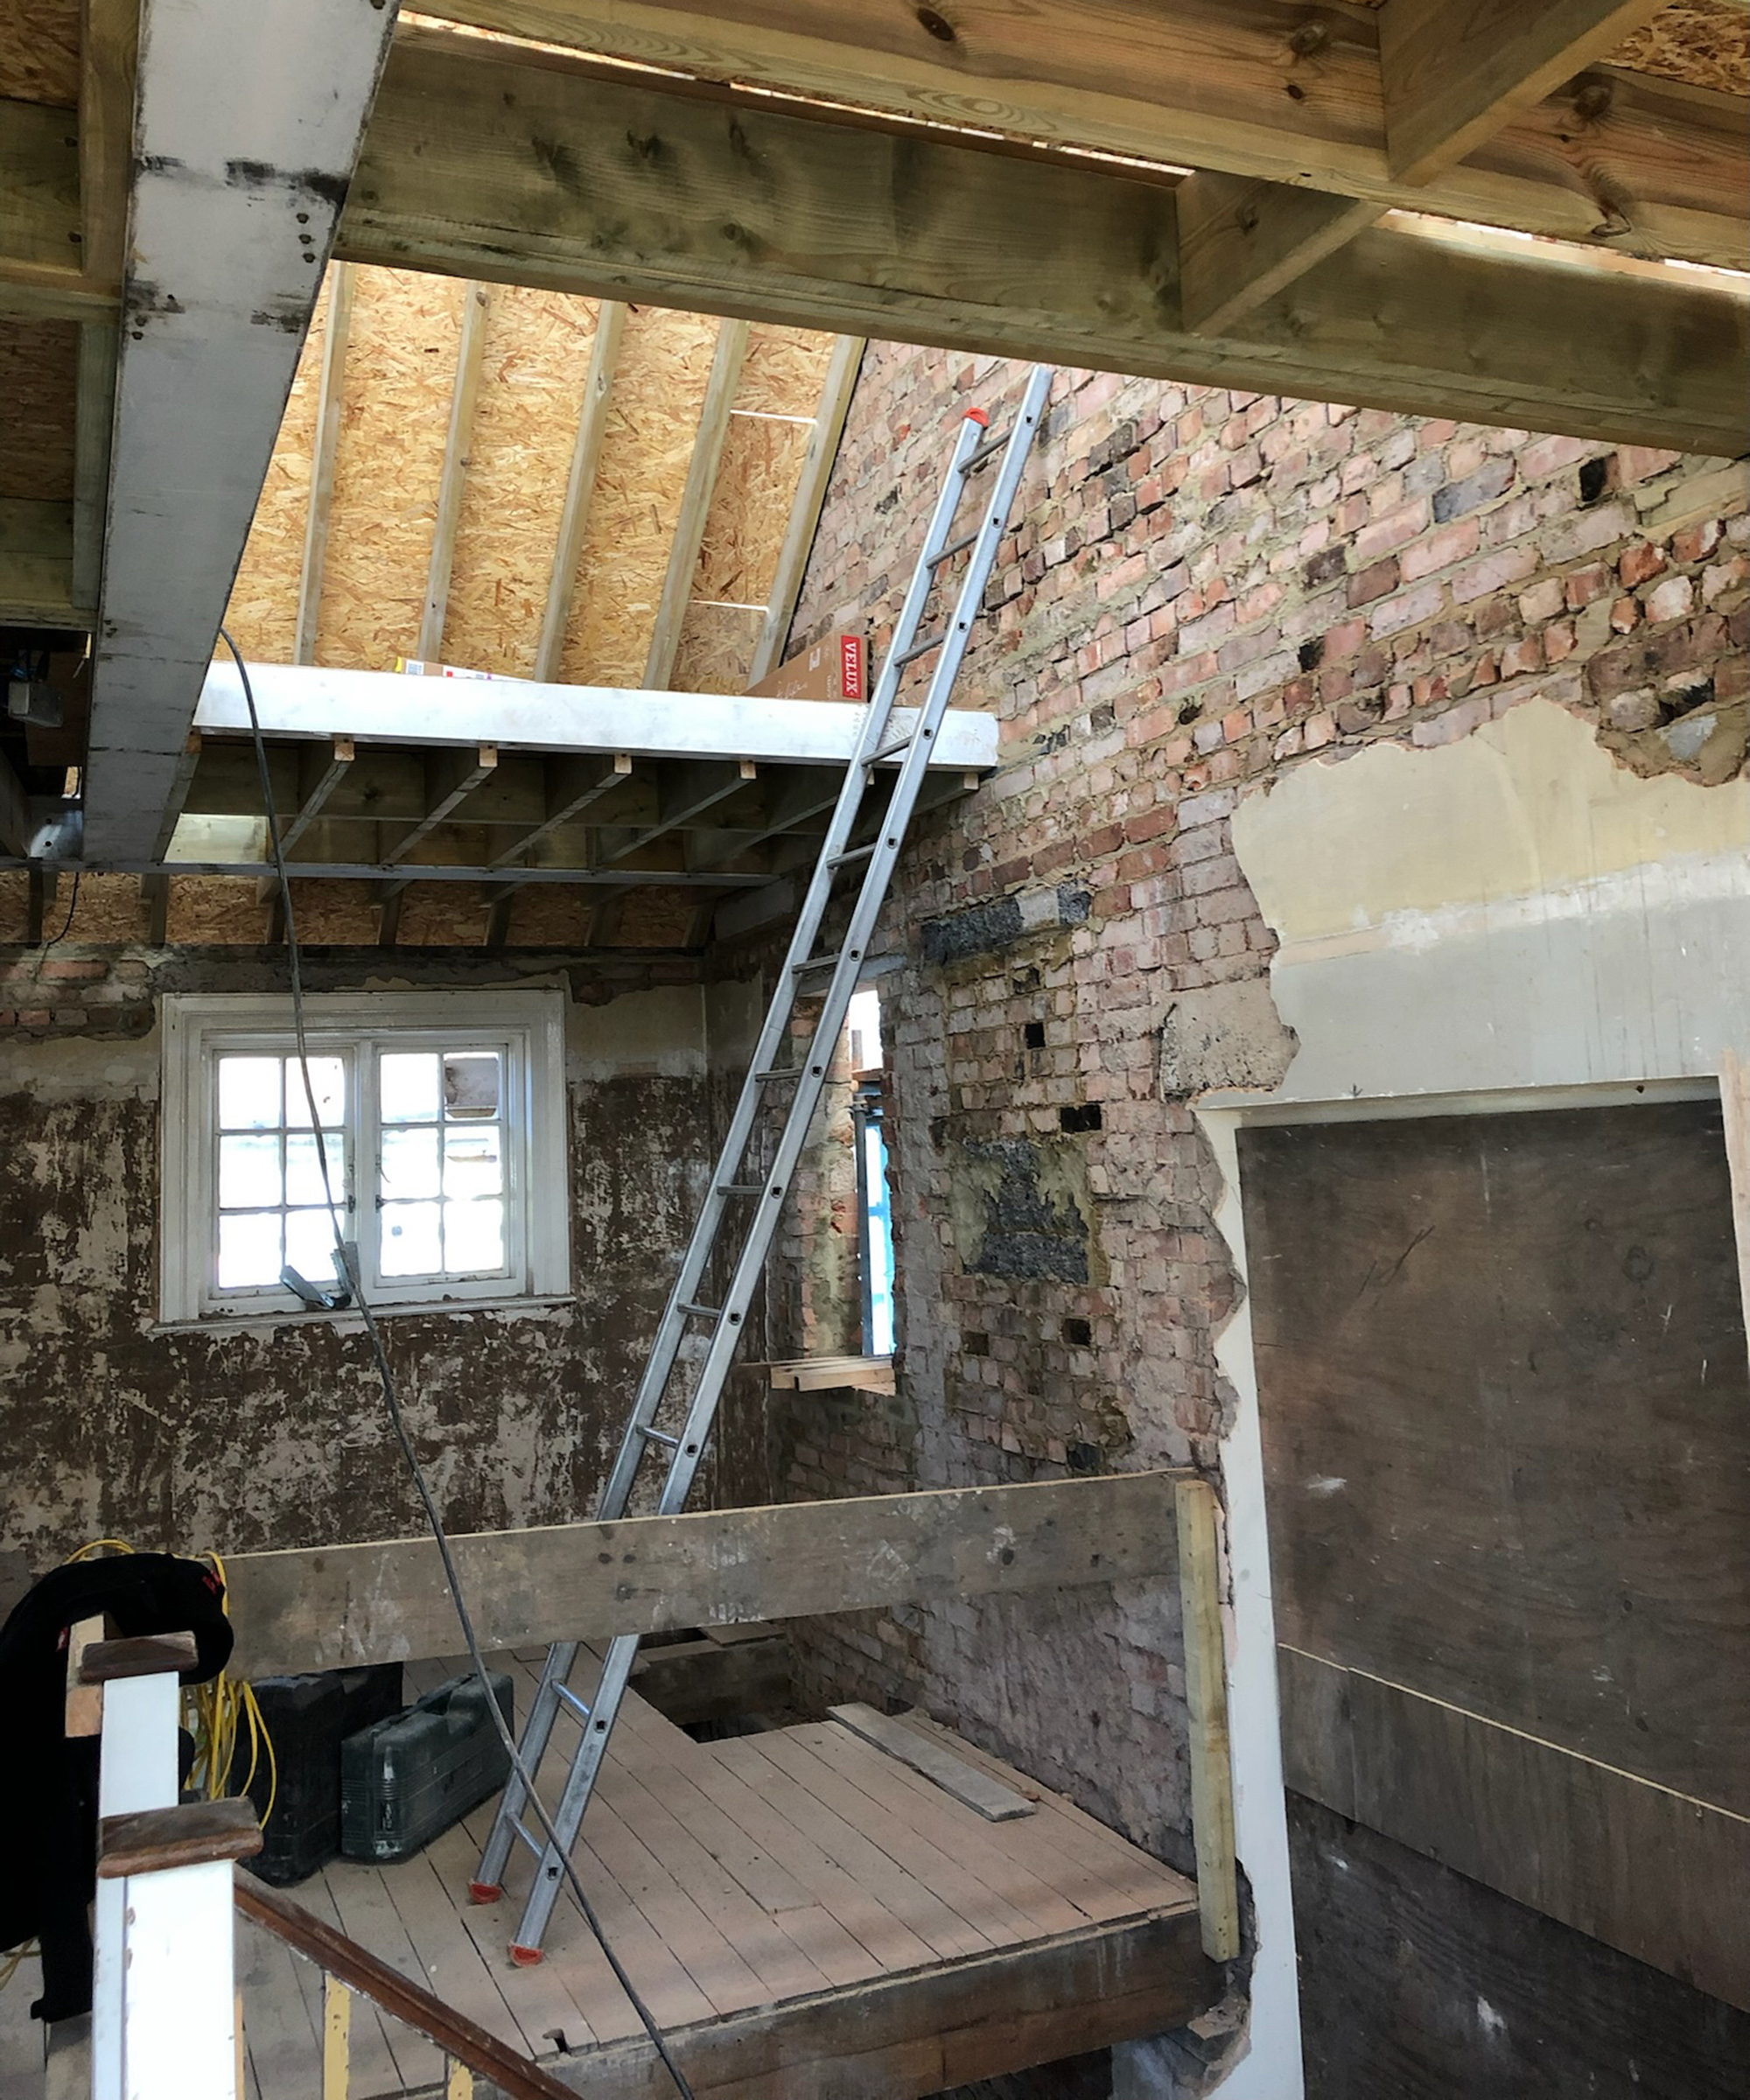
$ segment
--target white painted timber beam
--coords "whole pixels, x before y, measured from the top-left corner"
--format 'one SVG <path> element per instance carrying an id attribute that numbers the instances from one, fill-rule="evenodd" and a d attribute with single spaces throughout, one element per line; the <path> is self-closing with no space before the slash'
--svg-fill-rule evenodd
<path id="1" fill-rule="evenodd" d="M 281 739 L 349 738 L 357 745 L 496 746 L 501 751 L 626 752 L 646 758 L 748 760 L 770 764 L 845 765 L 854 753 L 866 712 L 861 704 L 492 680 L 410 678 L 398 673 L 249 664 L 249 676 L 264 737 Z M 929 761 L 934 770 L 989 770 L 998 762 L 998 724 L 995 716 L 971 710 L 948 710 Z M 248 734 L 250 723 L 235 666 L 214 662 L 209 668 L 193 724 L 201 734 Z M 890 745 L 900 741 L 914 710 L 895 710 Z"/>
<path id="2" fill-rule="evenodd" d="M 86 782 L 86 849 L 91 859 L 152 856 L 168 837 L 184 748 L 331 248 L 397 10 L 390 0 L 144 0 L 139 49 L 137 116 L 107 539 Z"/>

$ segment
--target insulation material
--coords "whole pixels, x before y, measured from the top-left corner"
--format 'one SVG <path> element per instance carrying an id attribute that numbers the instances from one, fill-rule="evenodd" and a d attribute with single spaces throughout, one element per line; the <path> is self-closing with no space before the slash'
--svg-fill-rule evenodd
<path id="1" fill-rule="evenodd" d="M 1750 94 L 1750 46 L 1742 0 L 1680 0 L 1662 9 L 1611 55 L 1610 64 L 1743 97 Z"/>
<path id="2" fill-rule="evenodd" d="M 738 606 L 695 604 L 689 606 L 671 683 L 676 691 L 741 694 L 748 690 L 754 653 L 763 625 L 763 611 L 749 611 Z"/>
<path id="3" fill-rule="evenodd" d="M 719 326 L 712 318 L 654 307 L 635 307 L 628 315 L 610 400 L 608 424 L 562 665 L 565 682 L 636 687 L 640 685 Z"/>
<path id="4" fill-rule="evenodd" d="M 79 101 L 81 0 L 0 0 L 0 98 L 75 108 Z"/>
<path id="5" fill-rule="evenodd" d="M 398 656 L 416 656 L 459 343 L 461 312 L 470 288 L 462 280 L 398 270 L 360 269 L 356 276 L 316 660 L 333 667 L 389 669 Z"/>
<path id="6" fill-rule="evenodd" d="M 573 447 L 583 402 L 598 310 L 595 301 L 539 289 L 502 288 L 496 290 L 486 331 L 481 386 L 473 425 L 444 637 L 446 662 L 513 676 L 531 676 L 542 620 Z"/>
<path id="7" fill-rule="evenodd" d="M 67 500 L 74 491 L 75 410 L 79 328 L 75 323 L 60 320 L 0 320 L 0 499 Z"/>
<path id="8" fill-rule="evenodd" d="M 252 662 L 290 663 L 293 659 L 326 325 L 333 279 L 332 269 L 318 302 L 299 362 L 228 608 L 226 624 L 245 656 Z M 214 654 L 226 654 L 220 641 Z"/>

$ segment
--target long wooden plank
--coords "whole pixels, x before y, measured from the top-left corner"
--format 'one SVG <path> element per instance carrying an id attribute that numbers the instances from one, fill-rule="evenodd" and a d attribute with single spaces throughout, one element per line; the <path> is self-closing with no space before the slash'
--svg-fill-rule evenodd
<path id="1" fill-rule="evenodd" d="M 1186 329 L 1218 335 L 1282 290 L 1380 216 L 1373 204 L 1327 192 L 1202 171 L 1191 175 L 1174 192 L 1178 223 L 1181 316 Z"/>
<path id="2" fill-rule="evenodd" d="M 1728 1166 L 1740 1294 L 1746 1337 L 1750 1337 L 1750 1064 L 1736 1051 L 1729 1048 L 1721 1054 L 1719 1074 L 1723 1131 Z"/>
<path id="3" fill-rule="evenodd" d="M 315 661 L 344 396 L 346 360 L 349 344 L 354 285 L 353 265 L 336 263 L 332 273 L 318 394 L 318 402 L 294 640 L 293 662 L 306 665 Z"/>
<path id="4" fill-rule="evenodd" d="M 1221 1975 L 1200 1954 L 1194 1916 L 1185 1913 L 1130 1921 L 959 1961 L 672 2034 L 668 2037 L 696 2096 L 723 2100 L 908 2100 L 1184 2025 L 1219 1996 Z M 647 2041 L 594 2052 L 578 2070 L 578 2084 L 596 2100 L 673 2100 L 673 2088 Z"/>
<path id="5" fill-rule="evenodd" d="M 452 570 L 472 449 L 472 432 L 482 377 L 484 355 L 493 294 L 489 285 L 472 285 L 464 306 L 455 376 L 439 483 L 426 591 L 417 638 L 418 654 L 424 660 L 441 660 Z"/>
<path id="6" fill-rule="evenodd" d="M 420 29 L 398 37 L 342 228 L 343 252 L 357 260 L 420 267 L 963 349 L 1607 438 L 1735 454 L 1743 445 L 1742 367 L 1750 354 L 1750 307 L 1739 290 L 1689 272 L 1599 270 L 1576 254 L 1498 242 L 1418 220 L 1370 229 L 1219 337 L 1185 329 L 1178 313 L 1176 213 L 1172 191 L 1106 165 L 1043 165 L 918 135 L 903 139 L 776 108 L 727 108 L 629 74 L 605 81 L 554 55 Z M 626 152 L 627 136 L 661 141 L 661 151 Z"/>
<path id="7" fill-rule="evenodd" d="M 1380 60 L 1385 132 L 1392 173 L 1403 181 L 1424 182 L 1460 161 L 1516 116 L 1609 53 L 1663 4 L 1663 0 L 1548 0 L 1529 6 L 1522 0 L 1391 0 L 1380 16 Z"/>
<path id="8" fill-rule="evenodd" d="M 331 1861 L 321 1875 L 321 1884 L 339 1928 L 416 1986 L 429 1986 L 431 1980 L 405 1928 L 404 1921 L 389 1894 L 382 1871 L 352 1861 Z M 383 2033 L 397 2077 L 409 2089 L 436 2082 L 442 2074 L 443 2054 L 429 2038 L 403 2022 L 390 2018 L 383 2022 Z"/>
<path id="9" fill-rule="evenodd" d="M 1627 201 L 1638 251 L 1744 267 L 1746 178 L 1742 102 L 1638 75 L 1604 74 L 1604 108 L 1590 97 L 1585 117 L 1564 90 L 1512 119 L 1469 160 L 1441 174 L 1420 197 L 1388 164 L 1379 46 L 1382 14 L 1359 8 L 1306 8 L 1296 0 L 1174 0 L 1167 34 L 1156 0 L 1060 0 L 1050 8 L 1016 6 L 1012 0 L 957 0 L 951 18 L 865 0 L 731 0 L 706 8 L 696 0 L 441 0 L 430 11 L 592 52 L 680 70 L 703 80 L 791 93 L 939 130 L 963 124 L 1014 148 L 1076 148 L 1308 186 L 1390 206 L 1419 205 L 1459 219 L 1576 241 L 1592 240 L 1612 215 L 1599 209 L 1603 170 Z M 1526 18 L 1564 10 L 1527 6 Z"/>
<path id="10" fill-rule="evenodd" d="M 643 683 L 648 690 L 664 690 L 670 685 L 710 505 L 719 473 L 733 400 L 747 352 L 748 327 L 745 321 L 729 320 L 719 327 L 647 657 Z"/>
<path id="11" fill-rule="evenodd" d="M 1176 1494 L 1193 1820 L 1204 1950 L 1214 1961 L 1232 1961 L 1240 1952 L 1240 1925 L 1236 1880 L 1235 1822 L 1221 1600 L 1216 1491 L 1208 1480 L 1180 1480 Z"/>
<path id="12" fill-rule="evenodd" d="M 607 425 L 612 388 L 627 312 L 622 302 L 604 299 L 598 310 L 578 430 L 574 442 L 554 559 L 533 671 L 535 680 L 551 682 L 560 676 L 565 639 L 574 606 L 578 577 Z"/>
<path id="13" fill-rule="evenodd" d="M 1527 1906 L 1743 2009 L 1750 2010 L 1750 1945 L 1742 1926 L 1742 1893 L 1750 1884 L 1750 1821 L 1446 1703 L 1294 1648 L 1282 1648 L 1278 1657 L 1283 1703 L 1284 1775 L 1289 1787 Z"/>
<path id="14" fill-rule="evenodd" d="M 865 347 L 864 338 L 843 334 L 835 340 L 806 450 L 748 678 L 749 685 L 756 685 L 778 666 L 790 628 Z"/>
<path id="15" fill-rule="evenodd" d="M 804 1616 L 955 1595 L 963 1597 L 1160 1577 L 1176 1566 L 1170 1471 L 704 1513 L 457 1536 L 452 1547 L 485 1648 L 517 1648 L 575 1639 Z M 446 1654 L 455 1647 L 455 1624 L 435 1545 L 427 1538 L 227 1557 L 231 1611 L 238 1636 L 234 1669 L 247 1676 Z"/>
<path id="16" fill-rule="evenodd" d="M 947 1747 L 906 1729 L 902 1723 L 858 1701 L 829 1707 L 830 1717 L 864 1740 L 911 1767 L 988 1822 L 1001 1822 L 1035 1814 L 1037 1804 L 956 1757 Z"/>

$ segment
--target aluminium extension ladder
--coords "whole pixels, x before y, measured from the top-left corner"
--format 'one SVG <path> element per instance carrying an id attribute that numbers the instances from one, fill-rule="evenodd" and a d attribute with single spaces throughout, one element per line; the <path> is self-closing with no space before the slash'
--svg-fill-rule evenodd
<path id="1" fill-rule="evenodd" d="M 613 1469 L 598 1501 L 599 1520 L 624 1516 L 641 1465 L 653 1448 L 667 1456 L 658 1511 L 673 1515 L 683 1508 L 710 1432 L 721 1393 L 833 1055 L 996 555 L 1054 374 L 1042 365 L 1031 373 L 1015 424 L 1006 433 L 988 437 L 983 411 L 968 410 L 875 689 L 716 1168 L 661 1323 Z M 523 1964 L 539 1961 L 542 1937 L 635 1661 L 640 1636 L 624 1634 L 608 1643 L 592 1698 L 584 1701 L 569 1687 L 580 1642 L 552 1646 L 521 1739 L 521 1764 L 536 1779 L 561 1706 L 576 1715 L 583 1731 L 554 1818 L 557 1845 L 524 1819 L 525 1788 L 514 1774 L 507 1785 L 471 1893 L 476 1902 L 498 1900 L 514 1842 L 524 1843 L 540 1861 L 510 1951 Z M 842 940 L 826 953 L 814 951 L 840 871 L 863 866 L 861 886 Z M 940 573 L 962 551 L 970 555 L 951 615 L 939 632 L 920 641 L 918 633 Z M 762 1172 L 746 1158 L 764 1104 L 786 1088 L 789 1096 L 770 1167 Z M 906 667 L 937 651 L 926 698 L 908 726 L 892 722 L 895 701 Z M 898 760 L 897 773 L 880 823 L 865 844 L 850 843 L 878 768 Z M 977 526 L 955 537 L 956 522 L 973 472 L 1000 455 L 1000 465 Z M 690 1402 L 668 1391 L 688 1332 L 703 1327 L 710 1342 Z M 809 1046 L 801 1063 L 779 1063 L 798 997 L 822 999 Z M 738 1248 L 721 1305 L 700 1303 L 720 1241 Z"/>

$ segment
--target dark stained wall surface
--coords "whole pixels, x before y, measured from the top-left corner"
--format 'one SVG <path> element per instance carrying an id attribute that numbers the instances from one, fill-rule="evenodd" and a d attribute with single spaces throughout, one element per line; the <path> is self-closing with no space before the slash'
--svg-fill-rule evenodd
<path id="1" fill-rule="evenodd" d="M 0 1055 L 0 1445 L 6 1455 L 0 1508 L 0 1586 L 10 1593 L 89 1537 L 117 1535 L 143 1548 L 236 1550 L 408 1534 L 421 1524 L 361 1335 L 317 1323 L 217 1332 L 157 1329 L 158 1161 L 152 996 L 156 990 L 255 990 L 275 988 L 282 961 L 263 953 L 214 957 L 176 951 L 65 981 L 59 1026 Z M 594 1063 L 568 1083 L 573 1299 L 529 1312 L 396 1314 L 382 1322 L 387 1349 L 448 1523 L 462 1531 L 584 1516 L 609 1460 L 705 1172 L 710 1110 L 703 1065 L 689 1076 L 687 1045 L 616 1074 Z M 451 953 L 441 960 L 396 956 L 396 984 L 570 981 L 573 1001 L 598 1007 L 611 1042 L 613 999 L 651 988 L 651 973 L 634 958 L 587 969 L 550 956 L 522 971 Z M 383 980 L 382 957 L 328 954 L 308 970 L 313 990 Z M 761 1438 L 734 1431 L 731 1445 L 760 1475 L 735 1482 L 723 1499 L 765 1500 Z M 671 984 L 690 966 L 673 956 L 659 965 Z"/>

